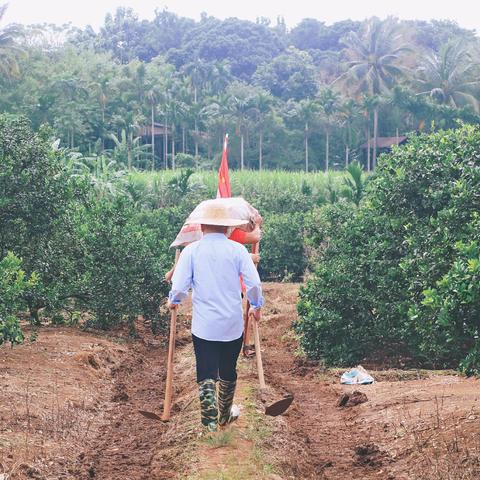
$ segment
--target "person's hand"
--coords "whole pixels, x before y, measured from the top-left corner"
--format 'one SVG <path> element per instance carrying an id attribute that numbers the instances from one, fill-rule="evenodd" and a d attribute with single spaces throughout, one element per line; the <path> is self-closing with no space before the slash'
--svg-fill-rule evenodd
<path id="1" fill-rule="evenodd" d="M 252 261 L 256 264 L 258 264 L 260 261 L 260 254 L 251 254 Z"/>
<path id="2" fill-rule="evenodd" d="M 256 225 L 254 229 L 250 232 L 247 232 L 245 236 L 245 243 L 248 244 L 254 244 L 260 242 L 262 235 L 261 229 L 260 229 L 259 225 Z"/>
<path id="3" fill-rule="evenodd" d="M 256 320 L 254 321 L 260 322 L 261 318 L 261 308 L 257 308 L 259 309 L 251 309 L 250 312 L 251 317 L 252 317 Z"/>
<path id="4" fill-rule="evenodd" d="M 172 311 L 177 309 L 179 305 L 177 304 L 172 303 L 169 301 L 167 302 L 167 306 L 171 311 L 172 309 Z"/>
<path id="5" fill-rule="evenodd" d="M 167 272 L 166 273 L 164 278 L 166 279 L 164 280 L 170 283 L 174 273 L 174 268 L 173 268 Z"/>

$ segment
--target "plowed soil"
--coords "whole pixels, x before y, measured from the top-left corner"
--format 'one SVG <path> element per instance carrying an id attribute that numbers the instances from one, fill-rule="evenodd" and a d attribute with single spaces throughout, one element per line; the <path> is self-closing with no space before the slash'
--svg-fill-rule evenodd
<path id="1" fill-rule="evenodd" d="M 323 369 L 318 363 L 305 360 L 300 353 L 290 324 L 296 317 L 297 285 L 268 283 L 264 285 L 267 302 L 261 327 L 263 357 L 268 390 L 258 392 L 255 360 L 241 360 L 237 403 L 251 403 L 249 413 L 234 427 L 239 433 L 233 442 L 239 445 L 213 449 L 197 441 L 200 432 L 193 357 L 188 329 L 190 317 L 189 306 L 182 307 L 177 343 L 173 416 L 168 424 L 142 417 L 139 410 L 162 413 L 165 374 L 166 338 L 153 336 L 140 319 L 137 325 L 138 340 L 87 333 L 67 328 L 42 328 L 36 342 L 12 348 L 0 346 L 0 479 L 99 479 L 103 480 L 222 479 L 397 479 L 480 479 L 479 380 L 460 377 L 453 372 L 400 371 L 368 369 L 378 382 L 370 386 L 344 387 L 339 384 L 340 371 Z M 260 416 L 263 406 L 289 393 L 295 394 L 295 402 L 285 415 L 274 418 Z M 247 432 L 263 426 L 265 430 L 261 445 L 262 455 L 242 458 L 242 453 L 257 447 Z M 238 474 L 227 475 L 224 467 L 231 462 L 239 464 Z M 268 462 L 272 468 L 260 470 L 260 462 Z"/>

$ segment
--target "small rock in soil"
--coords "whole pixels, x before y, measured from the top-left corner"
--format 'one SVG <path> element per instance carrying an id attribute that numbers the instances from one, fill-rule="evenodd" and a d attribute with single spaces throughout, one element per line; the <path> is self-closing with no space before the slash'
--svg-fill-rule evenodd
<path id="1" fill-rule="evenodd" d="M 356 459 L 356 463 L 360 465 L 367 466 L 378 466 L 382 464 L 382 460 L 383 454 L 380 450 L 378 446 L 372 443 L 361 445 L 355 448 Z"/>
<path id="2" fill-rule="evenodd" d="M 337 407 L 352 407 L 364 403 L 368 401 L 368 397 L 363 392 L 357 391 L 352 392 L 354 393 L 348 394 L 350 393 L 345 393 L 341 395 L 337 403 Z"/>
<path id="3" fill-rule="evenodd" d="M 94 369 L 98 370 L 100 367 L 100 366 L 95 357 L 93 354 L 89 354 L 88 357 L 88 362 Z"/>
<path id="4" fill-rule="evenodd" d="M 117 384 L 115 388 L 116 391 L 112 398 L 113 403 L 114 402 L 123 402 L 128 401 L 129 397 L 126 391 L 126 386 L 123 384 Z"/>

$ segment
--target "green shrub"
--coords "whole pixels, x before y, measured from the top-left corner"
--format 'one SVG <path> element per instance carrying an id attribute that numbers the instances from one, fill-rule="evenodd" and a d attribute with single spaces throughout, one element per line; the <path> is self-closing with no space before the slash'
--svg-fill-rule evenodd
<path id="1" fill-rule="evenodd" d="M 0 345 L 6 342 L 10 342 L 12 344 L 21 343 L 24 338 L 18 319 L 16 315 L 20 309 L 25 307 L 25 303 L 22 298 L 25 290 L 31 287 L 36 283 L 37 279 L 35 274 L 28 277 L 21 268 L 21 260 L 10 252 L 0 261 Z"/>
<path id="2" fill-rule="evenodd" d="M 304 348 L 311 356 L 342 364 L 357 362 L 368 356 L 401 356 L 402 360 L 440 367 L 456 366 L 466 358 L 462 365 L 467 371 L 478 368 L 479 303 L 478 294 L 478 213 L 480 209 L 480 127 L 464 126 L 458 130 L 410 137 L 407 145 L 381 157 L 377 171 L 366 187 L 365 196 L 357 210 L 348 213 L 340 204 L 314 212 L 306 222 L 306 231 L 316 255 L 315 273 L 302 290 L 299 305 L 300 319 L 295 328 L 301 335 Z"/>
<path id="3" fill-rule="evenodd" d="M 300 280 L 303 275 L 305 268 L 305 260 L 303 240 L 303 213 L 291 214 L 268 214 L 264 216 L 263 234 L 261 244 L 261 261 L 259 265 L 259 271 L 263 280 Z"/>
<path id="4" fill-rule="evenodd" d="M 168 287 L 163 278 L 166 271 L 170 268 L 168 254 L 170 223 L 167 215 L 161 211 L 139 213 L 125 198 L 119 197 L 114 199 L 97 201 L 86 213 L 79 234 L 79 239 L 85 249 L 82 283 L 78 289 L 83 293 L 79 297 L 84 307 L 95 315 L 94 324 L 104 329 L 124 321 L 132 321 L 140 314 L 152 320 L 158 320 L 158 309 L 168 292 Z"/>

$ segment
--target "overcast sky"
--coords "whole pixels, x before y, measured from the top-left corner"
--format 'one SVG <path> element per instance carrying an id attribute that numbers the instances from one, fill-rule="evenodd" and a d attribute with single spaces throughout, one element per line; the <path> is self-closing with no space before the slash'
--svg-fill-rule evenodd
<path id="1" fill-rule="evenodd" d="M 140 18 L 152 18 L 155 8 L 168 8 L 168 11 L 199 20 L 201 11 L 221 19 L 232 17 L 253 20 L 260 16 L 268 17 L 274 21 L 278 15 L 283 16 L 289 28 L 294 27 L 301 19 L 309 17 L 324 21 L 328 24 L 349 18 L 359 20 L 375 15 L 382 18 L 391 15 L 404 19 L 448 19 L 457 21 L 460 26 L 480 32 L 480 2 L 476 0 L 435 1 L 415 0 L 292 0 L 288 1 L 262 0 L 164 0 L 31 0 L 8 0 L 9 6 L 4 23 L 14 22 L 27 24 L 44 22 L 60 24 L 70 22 L 78 26 L 92 25 L 96 30 L 102 24 L 106 13 L 112 12 L 119 6 L 130 6 L 139 14 Z M 0 0 L 0 4 L 6 3 Z"/>

